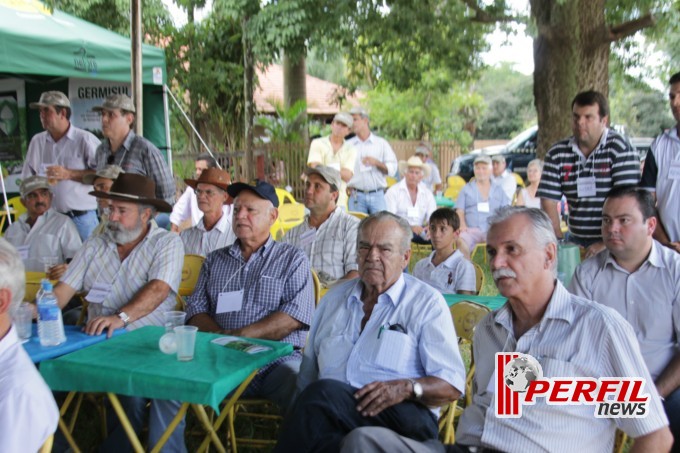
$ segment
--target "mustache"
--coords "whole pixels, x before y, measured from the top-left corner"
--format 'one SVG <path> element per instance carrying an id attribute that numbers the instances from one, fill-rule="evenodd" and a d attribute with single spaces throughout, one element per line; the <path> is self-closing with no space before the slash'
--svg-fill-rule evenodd
<path id="1" fill-rule="evenodd" d="M 41 202 L 37 203 L 35 205 L 36 209 L 38 207 L 47 207 L 45 203 Z"/>
<path id="2" fill-rule="evenodd" d="M 501 278 L 516 278 L 516 273 L 510 269 L 508 268 L 499 268 L 501 269 L 497 269 L 492 272 L 492 276 L 494 281 L 498 281 Z"/>

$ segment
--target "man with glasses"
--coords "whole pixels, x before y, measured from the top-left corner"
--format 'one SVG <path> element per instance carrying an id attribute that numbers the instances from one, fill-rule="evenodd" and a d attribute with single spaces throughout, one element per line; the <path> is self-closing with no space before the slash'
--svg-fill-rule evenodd
<path id="1" fill-rule="evenodd" d="M 22 172 L 22 179 L 35 175 L 46 176 L 53 187 L 53 200 L 55 210 L 70 217 L 73 221 L 83 242 L 88 238 L 97 225 L 96 201 L 87 194 L 92 190 L 91 185 L 83 181 L 83 177 L 92 173 L 96 167 L 95 154 L 100 141 L 95 135 L 71 124 L 71 105 L 66 95 L 59 91 L 48 91 L 42 93 L 38 102 L 30 103 L 29 108 L 40 110 L 40 121 L 45 131 L 35 135 L 29 145 Z"/>

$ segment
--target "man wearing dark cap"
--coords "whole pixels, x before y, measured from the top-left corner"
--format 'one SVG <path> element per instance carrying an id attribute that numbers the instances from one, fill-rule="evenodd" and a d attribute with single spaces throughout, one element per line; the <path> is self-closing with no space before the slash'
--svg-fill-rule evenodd
<path id="1" fill-rule="evenodd" d="M 309 154 L 307 162 L 308 166 L 313 167 L 320 165 L 324 165 L 332 168 L 340 172 L 342 182 L 339 187 L 339 197 L 336 204 L 344 209 L 347 209 L 347 196 L 346 183 L 350 181 L 354 173 L 356 154 L 356 149 L 345 140 L 345 137 L 350 134 L 353 124 L 353 118 L 349 113 L 343 112 L 339 112 L 334 118 L 331 124 L 331 135 L 315 139 L 311 142 Z"/>
<path id="2" fill-rule="evenodd" d="M 314 310 L 313 290 L 309 262 L 301 250 L 289 244 L 273 241 L 269 232 L 278 215 L 278 198 L 271 184 L 261 182 L 254 186 L 241 183 L 230 184 L 226 192 L 235 198 L 232 225 L 237 238 L 234 244 L 208 254 L 201 270 L 193 295 L 189 297 L 186 310 L 188 324 L 197 326 L 201 331 L 216 332 L 239 336 L 276 340 L 291 343 L 296 350 L 293 354 L 279 359 L 261 370 L 244 394 L 269 398 L 285 410 L 294 392 L 295 382 L 301 359 L 301 350 L 305 343 Z"/>
<path id="3" fill-rule="evenodd" d="M 337 169 L 326 166 L 305 169 L 306 178 L 304 203 L 310 212 L 301 224 L 288 231 L 282 240 L 301 248 L 305 253 L 324 286 L 330 286 L 338 280 L 358 277 L 356 254 L 356 238 L 359 219 L 347 213 L 337 205 L 339 188 L 343 182 Z"/>
<path id="4" fill-rule="evenodd" d="M 115 180 L 119 174 L 124 173 L 120 167 L 116 165 L 108 165 L 103 168 L 98 170 L 95 174 L 88 174 L 83 179 L 84 183 L 93 185 L 95 191 L 102 192 L 109 192 Z M 110 200 L 101 198 L 96 198 L 98 206 L 97 211 L 99 219 L 99 224 L 91 234 L 96 235 L 106 232 L 107 228 L 110 208 L 109 209 Z"/>
<path id="5" fill-rule="evenodd" d="M 87 194 L 92 190 L 91 186 L 83 181 L 84 176 L 93 172 L 96 167 L 96 151 L 101 142 L 96 136 L 89 132 L 76 127 L 70 123 L 71 111 L 70 101 L 65 94 L 59 91 L 48 91 L 42 93 L 39 101 L 29 104 L 30 108 L 40 110 L 40 122 L 45 131 L 36 135 L 31 139 L 22 172 L 22 178 L 38 175 L 47 177 L 53 187 L 55 210 L 70 217 L 75 224 L 82 241 L 86 240 L 97 225 L 96 201 Z"/>
<path id="6" fill-rule="evenodd" d="M 174 309 L 176 296 L 181 278 L 184 250 L 179 236 L 159 228 L 153 221 L 156 211 L 169 212 L 172 206 L 155 197 L 156 190 L 153 180 L 138 174 L 123 173 L 119 175 L 108 192 L 95 191 L 90 193 L 96 197 L 110 200 L 110 215 L 106 233 L 93 237 L 78 251 L 66 272 L 53 291 L 62 309 L 77 292 L 84 292 L 89 303 L 85 333 L 98 335 L 108 330 L 110 336 L 114 329 L 124 328 L 130 330 L 149 325 L 162 326 L 164 313 Z M 171 420 L 158 415 L 180 407 L 178 402 L 154 400 L 149 425 L 149 443 L 154 446 Z M 130 451 L 131 447 L 122 427 L 115 422 L 102 446 L 102 451 Z M 140 431 L 143 426 L 145 399 L 119 396 L 136 431 Z M 169 451 L 184 451 L 183 425 L 179 425 L 169 440 Z"/>
<path id="7" fill-rule="evenodd" d="M 131 98 L 124 94 L 117 94 L 107 97 L 101 106 L 94 107 L 92 111 L 101 112 L 102 124 L 102 132 L 105 139 L 97 150 L 96 159 L 96 168 L 100 169 L 109 164 L 119 165 L 126 173 L 133 173 L 140 174 L 152 179 L 155 184 L 155 198 L 172 205 L 175 198 L 175 184 L 169 168 L 158 148 L 144 137 L 136 135 L 132 128 L 135 118 L 135 107 Z"/>
<path id="8" fill-rule="evenodd" d="M 232 244 L 236 238 L 232 229 L 231 216 L 223 212 L 223 207 L 229 198 L 227 190 L 231 180 L 228 171 L 216 168 L 210 168 L 203 171 L 197 179 L 184 179 L 185 183 L 192 188 L 196 198 L 198 206 L 203 215 L 196 225 L 189 229 L 183 231 L 180 235 L 185 247 L 185 254 L 192 254 L 204 256 L 215 250 Z"/>

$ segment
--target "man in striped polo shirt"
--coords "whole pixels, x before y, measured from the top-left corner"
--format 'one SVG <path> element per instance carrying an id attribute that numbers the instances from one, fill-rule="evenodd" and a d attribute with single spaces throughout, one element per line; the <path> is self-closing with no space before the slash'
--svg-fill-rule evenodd
<path id="1" fill-rule="evenodd" d="M 587 249 L 586 255 L 591 256 L 604 249 L 600 229 L 604 200 L 611 187 L 618 185 L 636 185 L 640 178 L 640 165 L 637 153 L 621 135 L 607 127 L 609 120 L 609 108 L 607 100 L 601 93 L 594 91 L 586 91 L 577 94 L 572 103 L 572 127 L 574 135 L 553 145 L 545 157 L 545 163 L 537 194 L 541 199 L 541 208 L 549 214 L 557 238 L 563 238 L 557 207 L 562 195 L 566 196 L 569 208 L 569 230 L 566 236 L 567 240 Z"/>

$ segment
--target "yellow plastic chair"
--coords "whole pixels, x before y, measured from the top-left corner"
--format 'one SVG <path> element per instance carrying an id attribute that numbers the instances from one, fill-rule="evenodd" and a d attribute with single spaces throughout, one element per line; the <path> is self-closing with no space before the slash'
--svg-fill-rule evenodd
<path id="1" fill-rule="evenodd" d="M 476 279 L 476 288 L 477 294 L 480 294 L 482 287 L 483 289 L 485 278 L 483 270 L 479 264 L 473 262 L 473 265 L 475 269 Z"/>
<path id="2" fill-rule="evenodd" d="M 466 184 L 465 180 L 461 177 L 457 175 L 447 177 L 447 187 L 444 193 L 444 196 L 454 201 L 455 202 L 457 198 L 459 193 Z"/>
<path id="3" fill-rule="evenodd" d="M 287 203 L 295 203 L 297 202 L 294 197 L 291 193 L 284 189 L 276 187 L 275 189 L 279 202 L 279 208 L 283 205 Z"/>
<path id="4" fill-rule="evenodd" d="M 54 435 L 50 435 L 45 441 L 41 447 L 39 451 L 39 453 L 50 453 L 52 450 L 54 438 Z"/>
<path id="5" fill-rule="evenodd" d="M 518 188 L 519 187 L 525 187 L 525 183 L 522 177 L 517 173 L 514 172 L 512 173 L 516 180 Z"/>
<path id="6" fill-rule="evenodd" d="M 348 214 L 353 216 L 361 220 L 368 217 L 368 214 L 362 212 L 352 211 L 348 211 Z"/>
<path id="7" fill-rule="evenodd" d="M 465 394 L 465 400 L 466 406 L 472 403 L 472 380 L 474 373 L 474 357 L 472 353 L 472 346 L 474 330 L 476 326 L 491 310 L 486 306 L 470 301 L 461 301 L 451 306 L 450 310 L 459 340 L 459 345 L 470 344 L 470 358 L 471 356 L 470 368 L 466 375 Z M 455 443 L 455 438 L 454 423 L 456 418 L 462 414 L 462 408 L 458 407 L 458 399 L 445 407 L 440 416 L 439 423 L 439 431 L 442 442 L 446 444 L 451 444 Z"/>
<path id="8" fill-rule="evenodd" d="M 288 231 L 294 227 L 301 224 L 304 220 L 305 210 L 304 204 L 298 203 L 287 203 L 279 206 L 278 211 L 278 216 L 277 220 L 271 228 L 270 231 L 275 239 L 280 239 Z"/>
<path id="9" fill-rule="evenodd" d="M 24 300 L 29 301 L 34 301 L 37 293 L 40 288 L 41 280 L 47 277 L 44 272 L 37 272 L 27 271 L 25 274 L 25 291 Z M 56 281 L 52 281 L 53 284 L 56 284 Z"/>
<path id="10" fill-rule="evenodd" d="M 408 268 L 410 273 L 412 273 L 413 269 L 418 261 L 428 256 L 432 251 L 432 246 L 429 244 L 421 244 L 411 243 L 411 256 L 409 262 Z"/>
<path id="11" fill-rule="evenodd" d="M 386 176 L 387 189 L 388 188 L 389 188 L 395 184 L 397 183 L 397 182 L 396 178 L 390 176 Z"/>
<path id="12" fill-rule="evenodd" d="M 8 215 L 12 215 L 12 222 L 15 222 L 22 214 L 26 212 L 26 208 L 21 201 L 19 196 L 8 199 L 7 203 L 0 212 L 0 235 L 4 227 Z"/>
<path id="13" fill-rule="evenodd" d="M 322 290 L 320 281 L 317 272 L 313 269 L 311 269 L 311 271 L 313 282 L 314 290 L 315 306 L 318 306 L 320 300 L 322 295 Z"/>
<path id="14" fill-rule="evenodd" d="M 471 258 L 474 258 L 478 253 L 482 253 L 484 263 L 487 264 L 486 242 L 481 242 L 477 244 L 476 245 L 471 254 Z"/>
<path id="15" fill-rule="evenodd" d="M 191 295 L 193 292 L 198 279 L 199 273 L 205 258 L 203 256 L 191 254 L 184 255 L 184 259 L 182 273 L 182 277 L 177 295 L 177 299 L 176 310 L 184 311 L 186 304 L 185 298 Z"/>

